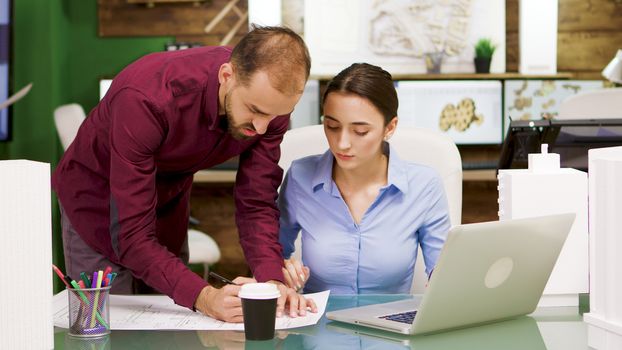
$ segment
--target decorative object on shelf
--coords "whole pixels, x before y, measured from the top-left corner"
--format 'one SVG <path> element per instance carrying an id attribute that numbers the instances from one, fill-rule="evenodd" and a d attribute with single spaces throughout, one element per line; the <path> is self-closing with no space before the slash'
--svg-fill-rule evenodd
<path id="1" fill-rule="evenodd" d="M 602 76 L 608 80 L 616 84 L 622 84 L 622 49 L 619 49 L 616 55 L 605 68 L 602 72 Z"/>
<path id="2" fill-rule="evenodd" d="M 497 46 L 493 44 L 490 38 L 480 38 L 475 45 L 475 56 L 474 60 L 475 68 L 476 73 L 490 73 L 490 65 L 492 58 Z"/>
<path id="3" fill-rule="evenodd" d="M 208 1 L 210 0 L 125 0 L 130 4 L 144 4 L 149 8 L 153 8 L 156 4 L 185 3 L 191 3 L 195 6 L 197 7 L 201 5 L 203 3 Z"/>
<path id="4" fill-rule="evenodd" d="M 425 53 L 424 56 L 427 73 L 434 74 L 440 74 L 441 67 L 443 56 L 443 52 L 432 52 L 430 53 Z"/>
<path id="5" fill-rule="evenodd" d="M 204 31 L 209 34 L 216 25 L 231 11 L 236 14 L 238 18 L 237 22 L 233 25 L 229 31 L 221 41 L 220 44 L 221 46 L 229 44 L 231 40 L 237 32 L 243 25 L 247 23 L 248 15 L 248 10 L 244 11 L 236 6 L 239 0 L 230 0 L 213 19 L 205 26 Z"/>

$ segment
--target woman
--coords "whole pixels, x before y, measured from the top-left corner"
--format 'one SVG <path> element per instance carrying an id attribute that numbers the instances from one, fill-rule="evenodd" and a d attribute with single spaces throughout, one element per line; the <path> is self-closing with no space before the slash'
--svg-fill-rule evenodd
<path id="1" fill-rule="evenodd" d="M 293 162 L 282 185 L 278 203 L 281 209 L 280 236 L 286 266 L 283 270 L 287 284 L 295 288 L 305 287 L 305 292 L 314 292 L 328 289 L 337 294 L 391 293 L 408 293 L 411 287 L 418 244 L 422 249 L 428 274 L 433 269 L 450 226 L 447 203 L 441 180 L 436 172 L 429 167 L 402 161 L 387 141 L 395 131 L 398 121 L 397 115 L 398 101 L 391 75 L 379 67 L 363 63 L 354 64 L 341 72 L 328 84 L 323 100 L 323 125 L 330 149 L 324 154 L 303 158 Z M 290 257 L 294 249 L 294 242 L 299 232 L 302 233 L 302 264 Z"/>

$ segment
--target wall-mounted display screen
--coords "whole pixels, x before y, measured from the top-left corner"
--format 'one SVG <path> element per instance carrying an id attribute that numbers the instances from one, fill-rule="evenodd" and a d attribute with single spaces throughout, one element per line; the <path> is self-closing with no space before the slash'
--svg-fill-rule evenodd
<path id="1" fill-rule="evenodd" d="M 396 86 L 399 100 L 398 116 L 400 125 L 407 125 L 433 129 L 446 134 L 453 139 L 456 144 L 500 144 L 502 139 L 502 87 L 500 81 L 399 81 Z"/>
<path id="2" fill-rule="evenodd" d="M 505 82 L 504 101 L 505 130 L 507 131 L 511 122 L 521 120 L 548 120 L 557 118 L 561 103 L 565 99 L 571 96 L 582 92 L 604 88 L 604 81 L 600 80 L 509 80 Z"/>

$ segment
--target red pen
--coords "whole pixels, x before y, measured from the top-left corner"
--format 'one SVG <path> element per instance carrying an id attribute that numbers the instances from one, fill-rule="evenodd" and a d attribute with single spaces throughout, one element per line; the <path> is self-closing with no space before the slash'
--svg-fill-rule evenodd
<path id="1" fill-rule="evenodd" d="M 56 266 L 53 263 L 52 266 L 53 270 L 68 288 L 72 288 L 69 281 L 71 281 L 70 280 L 69 276 L 63 274 L 61 270 Z"/>
<path id="2" fill-rule="evenodd" d="M 79 285 L 81 289 L 85 289 L 86 288 L 85 285 L 84 281 L 80 280 L 78 283 L 78 285 Z"/>

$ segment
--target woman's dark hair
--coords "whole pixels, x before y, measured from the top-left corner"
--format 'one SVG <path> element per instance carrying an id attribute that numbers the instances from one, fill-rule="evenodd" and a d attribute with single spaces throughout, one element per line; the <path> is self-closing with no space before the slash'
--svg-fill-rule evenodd
<path id="1" fill-rule="evenodd" d="M 332 79 L 328 84 L 323 96 L 323 105 L 328 95 L 333 92 L 347 93 L 354 94 L 366 99 L 372 103 L 383 116 L 386 125 L 397 115 L 398 105 L 398 100 L 391 74 L 379 67 L 365 63 L 356 63 L 343 70 Z"/>

